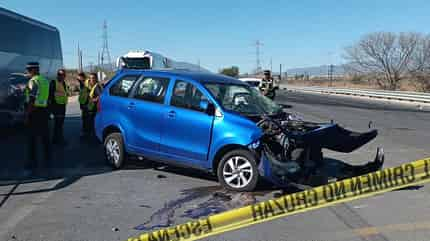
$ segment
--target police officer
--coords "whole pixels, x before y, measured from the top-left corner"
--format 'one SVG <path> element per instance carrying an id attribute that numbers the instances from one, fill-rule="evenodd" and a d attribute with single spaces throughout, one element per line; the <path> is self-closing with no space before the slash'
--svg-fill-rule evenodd
<path id="1" fill-rule="evenodd" d="M 88 110 L 88 120 L 89 132 L 90 136 L 94 136 L 95 132 L 94 124 L 95 118 L 97 111 L 97 106 L 102 90 L 102 88 L 98 81 L 98 77 L 96 73 L 91 73 L 89 79 L 88 87 L 90 91 L 89 93 L 88 104 L 87 106 Z"/>
<path id="2" fill-rule="evenodd" d="M 66 75 L 66 71 L 63 69 L 59 69 L 57 72 L 57 79 L 52 81 L 50 87 L 50 100 L 51 110 L 54 115 L 54 127 L 53 144 L 67 145 L 67 143 L 64 138 L 63 130 L 66 108 L 68 101 L 69 93 L 69 89 L 65 81 Z"/>
<path id="3" fill-rule="evenodd" d="M 89 86 L 89 81 L 86 77 L 85 73 L 81 71 L 78 75 L 77 79 L 80 85 L 79 100 L 81 112 L 82 124 L 80 137 L 83 138 L 87 137 L 89 133 L 89 128 L 88 124 L 89 122 L 88 120 L 89 116 L 88 109 L 89 91 L 90 93 Z"/>
<path id="4" fill-rule="evenodd" d="M 28 129 L 29 142 L 28 143 L 28 159 L 27 168 L 32 169 L 38 167 L 37 160 L 37 139 L 41 137 L 44 148 L 44 156 L 46 162 L 50 162 L 51 158 L 50 138 L 49 131 L 49 113 L 48 109 L 49 93 L 49 81 L 42 76 L 39 71 L 39 62 L 29 62 L 26 67 L 30 79 L 26 86 L 25 92 L 26 122 Z"/>
<path id="5" fill-rule="evenodd" d="M 265 70 L 264 73 L 264 77 L 261 82 L 259 88 L 260 90 L 263 94 L 264 95 L 273 100 L 275 98 L 275 94 L 274 81 L 271 75 L 271 71 L 269 70 Z"/>

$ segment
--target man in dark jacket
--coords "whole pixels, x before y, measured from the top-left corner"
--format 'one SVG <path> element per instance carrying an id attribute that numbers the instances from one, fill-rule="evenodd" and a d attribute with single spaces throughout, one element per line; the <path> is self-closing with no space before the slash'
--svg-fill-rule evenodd
<path id="1" fill-rule="evenodd" d="M 64 69 L 59 69 L 57 72 L 57 79 L 52 81 L 50 85 L 50 108 L 54 116 L 54 129 L 53 144 L 67 145 L 67 143 L 64 138 L 63 130 L 66 111 L 66 107 L 68 102 L 69 92 L 69 88 L 65 82 L 66 72 Z"/>

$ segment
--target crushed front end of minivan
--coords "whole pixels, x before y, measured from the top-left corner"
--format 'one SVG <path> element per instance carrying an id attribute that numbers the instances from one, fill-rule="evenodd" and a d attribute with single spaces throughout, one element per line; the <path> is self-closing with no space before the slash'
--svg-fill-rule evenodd
<path id="1" fill-rule="evenodd" d="M 381 169 L 384 161 L 384 154 L 382 148 L 378 148 L 376 152 L 376 156 L 374 160 L 362 165 L 351 165 L 344 163 L 337 168 L 334 175 L 327 172 L 327 164 L 331 159 L 324 158 L 322 149 L 326 149 L 343 153 L 349 153 L 354 151 L 373 140 L 378 134 L 377 130 L 373 129 L 367 132 L 361 133 L 348 130 L 334 123 L 316 123 L 301 120 L 293 115 L 288 113 L 283 113 L 276 117 L 264 116 L 257 121 L 257 126 L 263 130 L 263 135 L 259 140 L 257 145 L 250 145 L 249 147 L 260 160 L 259 167 L 259 173 L 265 179 L 280 187 L 286 187 L 292 185 L 307 185 L 312 186 L 326 184 L 329 180 L 329 178 L 337 180 L 361 175 Z"/>

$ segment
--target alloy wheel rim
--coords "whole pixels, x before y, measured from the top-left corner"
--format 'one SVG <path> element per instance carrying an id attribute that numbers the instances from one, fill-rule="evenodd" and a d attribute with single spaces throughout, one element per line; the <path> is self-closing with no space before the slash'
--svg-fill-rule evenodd
<path id="1" fill-rule="evenodd" d="M 113 139 L 109 139 L 106 145 L 106 153 L 109 161 L 115 165 L 117 167 L 120 159 L 120 149 L 119 145 L 117 141 Z"/>
<path id="2" fill-rule="evenodd" d="M 242 188 L 246 186 L 250 183 L 252 179 L 254 174 L 253 172 L 251 163 L 245 158 L 241 156 L 234 156 L 230 158 L 225 162 L 222 173 L 224 180 L 230 187 L 236 188 Z"/>

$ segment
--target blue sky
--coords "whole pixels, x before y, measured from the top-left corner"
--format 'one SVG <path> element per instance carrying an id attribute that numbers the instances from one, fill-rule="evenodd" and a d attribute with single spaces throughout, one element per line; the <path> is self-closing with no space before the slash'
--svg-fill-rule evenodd
<path id="1" fill-rule="evenodd" d="M 73 67 L 77 65 L 76 49 L 78 41 L 84 52 L 84 63 L 97 62 L 97 54 L 102 46 L 102 22 L 106 19 L 108 23 L 109 39 L 111 54 L 116 57 L 131 50 L 146 49 L 161 53 L 176 60 L 181 60 L 195 63 L 199 60 L 203 66 L 215 71 L 222 67 L 234 65 L 240 66 L 241 72 L 247 72 L 255 68 L 255 41 L 260 39 L 264 44 L 261 49 L 262 66 L 268 69 L 271 57 L 274 69 L 278 69 L 280 63 L 287 68 L 314 66 L 330 63 L 341 63 L 343 49 L 356 41 L 364 34 L 376 31 L 414 31 L 428 33 L 430 24 L 430 0 L 351 0 L 347 1 L 319 0 L 282 1 L 278 0 L 265 1 L 249 0 L 245 1 L 223 0 L 212 1 L 128 0 L 113 1 L 89 0 L 60 1 L 56 0 L 29 1 L 25 0 L 2 0 L 0 6 L 34 18 L 60 28 L 65 63 L 66 67 Z"/>

